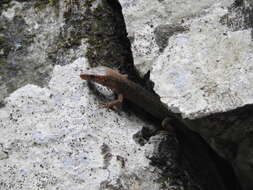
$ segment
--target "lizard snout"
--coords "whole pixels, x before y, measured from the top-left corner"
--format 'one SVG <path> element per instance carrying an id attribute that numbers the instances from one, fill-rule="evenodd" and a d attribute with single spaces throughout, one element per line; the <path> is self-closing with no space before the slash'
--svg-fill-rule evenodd
<path id="1" fill-rule="evenodd" d="M 80 77 L 81 79 L 89 81 L 93 81 L 98 83 L 104 85 L 106 81 L 106 76 L 97 75 L 91 74 L 81 74 Z"/>

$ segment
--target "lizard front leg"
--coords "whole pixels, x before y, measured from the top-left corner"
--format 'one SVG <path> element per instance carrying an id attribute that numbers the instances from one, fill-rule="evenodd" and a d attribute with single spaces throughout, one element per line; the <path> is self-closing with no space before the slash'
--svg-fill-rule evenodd
<path id="1" fill-rule="evenodd" d="M 112 108 L 114 106 L 118 106 L 122 104 L 123 100 L 124 99 L 122 94 L 118 94 L 117 99 L 112 101 L 111 102 L 104 105 L 105 108 Z"/>

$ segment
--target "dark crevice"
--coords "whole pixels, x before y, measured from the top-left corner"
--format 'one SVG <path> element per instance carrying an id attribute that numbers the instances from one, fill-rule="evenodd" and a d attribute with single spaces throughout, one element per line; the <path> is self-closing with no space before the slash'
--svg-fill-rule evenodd
<path id="1" fill-rule="evenodd" d="M 198 177 L 200 179 L 200 183 L 203 183 L 204 189 L 215 189 L 240 190 L 241 188 L 233 169 L 232 165 L 226 160 L 219 156 L 200 135 L 192 131 L 187 127 L 180 122 L 174 119 L 173 123 L 177 130 L 179 141 L 181 145 L 182 153 L 185 158 L 186 165 L 190 167 L 189 171 L 194 172 L 194 176 Z M 192 168 L 191 166 L 196 166 Z M 193 170 L 198 169 L 195 171 Z"/>
<path id="2" fill-rule="evenodd" d="M 166 24 L 168 25 L 159 25 L 155 28 L 154 33 L 156 42 L 159 47 L 159 51 L 162 52 L 168 45 L 168 41 L 170 37 L 178 33 L 181 33 L 186 31 L 189 30 L 189 29 L 180 25 L 170 25 Z"/>
<path id="3" fill-rule="evenodd" d="M 235 7 L 239 7 L 243 6 L 243 0 L 235 0 L 232 6 Z"/>
<path id="4" fill-rule="evenodd" d="M 235 0 L 233 4 L 228 8 L 228 13 L 222 17 L 221 17 L 220 21 L 221 23 L 226 25 L 233 31 L 248 29 L 251 29 L 253 26 L 253 2 L 252 4 L 251 0 Z M 252 36 L 253 38 L 253 33 Z"/>
<path id="5" fill-rule="evenodd" d="M 88 9 L 86 11 L 86 15 L 88 15 L 88 18 L 86 17 L 89 28 L 87 31 L 89 47 L 86 55 L 88 59 L 91 66 L 94 67 L 101 65 L 117 69 L 122 73 L 127 74 L 129 79 L 136 82 L 140 84 L 146 88 L 154 92 L 152 89 L 153 85 L 149 80 L 145 80 L 140 77 L 135 67 L 134 67 L 130 41 L 127 37 L 127 33 L 124 18 L 122 14 L 122 9 L 120 3 L 116 0 L 102 0 L 98 6 L 94 10 Z"/>

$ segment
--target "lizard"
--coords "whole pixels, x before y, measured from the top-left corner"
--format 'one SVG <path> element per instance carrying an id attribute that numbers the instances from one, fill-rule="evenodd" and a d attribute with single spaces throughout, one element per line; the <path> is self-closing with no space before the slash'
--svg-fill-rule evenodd
<path id="1" fill-rule="evenodd" d="M 140 85 L 128 79 L 126 74 L 121 74 L 116 70 L 103 66 L 99 66 L 89 71 L 85 74 L 80 75 L 81 79 L 98 83 L 109 88 L 117 94 L 117 99 L 105 105 L 108 108 L 112 108 L 114 105 L 121 104 L 124 98 L 131 102 L 135 104 L 153 116 L 161 121 L 168 117 L 174 118 L 175 116 L 168 108 L 165 104 L 161 102 L 159 97 L 146 89 Z M 164 123 L 166 122 L 161 122 Z"/>
<path id="2" fill-rule="evenodd" d="M 214 152 L 207 145 L 201 137 L 194 132 L 188 128 L 192 123 L 187 120 L 183 119 L 180 114 L 172 112 L 165 104 L 161 102 L 160 98 L 140 85 L 128 79 L 127 75 L 119 73 L 118 71 L 104 66 L 100 66 L 89 70 L 86 74 L 80 74 L 81 79 L 88 81 L 92 81 L 99 84 L 109 88 L 113 91 L 118 95 L 117 99 L 105 105 L 105 107 L 110 108 L 117 104 L 121 104 L 124 98 L 131 102 L 135 104 L 150 114 L 161 122 L 161 126 L 166 130 L 176 134 L 179 139 L 180 143 L 182 147 L 182 151 L 186 154 L 188 158 L 193 165 L 200 164 L 201 168 L 208 168 L 212 174 L 214 181 L 211 180 L 206 187 L 213 189 L 212 185 L 209 184 L 213 184 L 215 187 L 214 189 L 219 189 L 223 190 L 227 189 L 219 172 L 213 162 L 209 157 L 210 155 L 209 151 Z M 204 181 L 209 178 L 201 172 L 197 172 L 196 175 Z M 201 155 L 200 157 L 192 156 L 192 154 L 197 155 Z"/>

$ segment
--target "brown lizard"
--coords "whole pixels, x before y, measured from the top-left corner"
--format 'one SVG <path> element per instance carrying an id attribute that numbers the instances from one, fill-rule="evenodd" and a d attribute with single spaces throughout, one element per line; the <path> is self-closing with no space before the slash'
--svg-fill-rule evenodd
<path id="1" fill-rule="evenodd" d="M 162 121 L 165 118 L 169 116 L 174 117 L 168 109 L 166 105 L 161 102 L 159 97 L 150 92 L 138 84 L 128 79 L 127 80 L 127 75 L 122 74 L 115 70 L 111 69 L 107 67 L 101 66 L 91 70 L 89 73 L 80 75 L 81 78 L 88 81 L 93 81 L 107 87 L 111 89 L 118 95 L 117 99 L 106 105 L 106 107 L 110 108 L 115 105 L 120 104 L 124 98 L 135 104 L 156 118 Z"/>
<path id="2" fill-rule="evenodd" d="M 198 164 L 199 167 L 203 169 L 203 171 L 207 169 L 210 173 L 201 172 L 195 171 L 195 175 L 202 181 L 207 182 L 206 186 L 205 184 L 206 189 L 216 189 L 225 190 L 226 188 L 223 182 L 222 178 L 217 170 L 216 166 L 210 158 L 210 154 L 208 151 L 213 152 L 206 144 L 202 138 L 187 127 L 192 122 L 183 119 L 176 113 L 171 112 L 166 105 L 161 102 L 159 97 L 150 92 L 138 84 L 128 79 L 127 80 L 127 75 L 123 75 L 115 70 L 105 67 L 96 67 L 95 69 L 91 69 L 88 73 L 79 75 L 81 78 L 88 81 L 92 81 L 98 83 L 111 89 L 118 95 L 117 99 L 106 105 L 106 107 L 110 108 L 114 105 L 119 104 L 123 101 L 123 97 L 133 103 L 137 105 L 160 121 L 162 121 L 162 127 L 173 131 L 176 130 L 177 136 L 180 142 L 182 151 L 192 165 Z"/>

